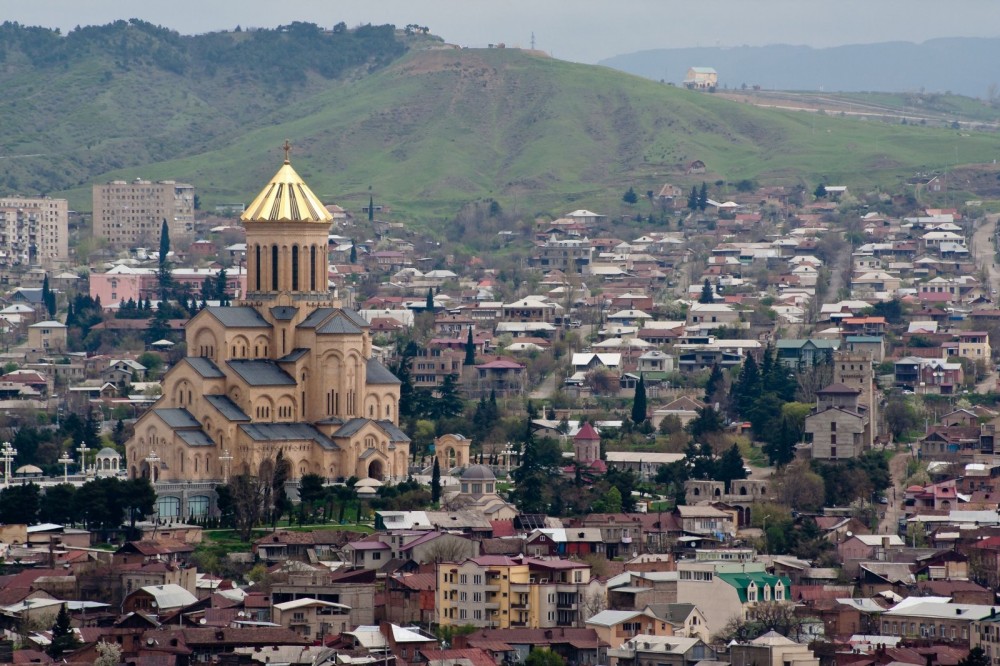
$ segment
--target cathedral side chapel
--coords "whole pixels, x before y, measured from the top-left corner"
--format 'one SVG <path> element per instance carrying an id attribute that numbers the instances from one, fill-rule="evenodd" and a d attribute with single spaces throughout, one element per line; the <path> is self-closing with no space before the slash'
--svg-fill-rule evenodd
<path id="1" fill-rule="evenodd" d="M 328 237 L 332 216 L 291 166 L 286 145 L 285 162 L 241 217 L 246 229 L 247 293 L 232 307 L 206 307 L 188 322 L 185 333 L 188 357 L 171 368 L 163 379 L 163 397 L 136 422 L 135 435 L 125 444 L 129 477 L 149 477 L 156 483 L 160 518 L 200 516 L 214 507 L 214 486 L 237 474 L 269 475 L 279 449 L 291 464 L 293 480 L 312 472 L 333 481 L 353 476 L 391 482 L 406 478 L 410 440 L 398 427 L 399 380 L 372 356 L 368 323 L 354 311 L 342 307 L 328 283 Z"/>

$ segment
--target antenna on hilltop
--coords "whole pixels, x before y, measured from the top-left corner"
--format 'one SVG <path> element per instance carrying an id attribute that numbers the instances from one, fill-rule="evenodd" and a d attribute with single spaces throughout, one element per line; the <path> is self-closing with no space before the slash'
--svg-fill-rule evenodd
<path id="1" fill-rule="evenodd" d="M 531 51 L 535 50 L 535 35 L 533 31 L 531 34 Z"/>

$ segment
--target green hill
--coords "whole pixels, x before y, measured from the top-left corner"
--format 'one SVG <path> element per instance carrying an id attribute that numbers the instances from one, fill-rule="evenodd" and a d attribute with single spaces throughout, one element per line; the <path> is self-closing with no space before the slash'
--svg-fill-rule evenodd
<path id="1" fill-rule="evenodd" d="M 757 179 L 810 185 L 820 181 L 860 187 L 894 184 L 914 174 L 969 163 L 990 162 L 1000 154 L 1000 135 L 763 109 L 664 85 L 601 67 L 572 64 L 513 49 L 473 50 L 447 48 L 434 40 L 404 37 L 384 27 L 324 34 L 313 26 L 294 25 L 293 30 L 183 37 L 142 23 L 121 23 L 95 29 L 102 37 L 74 43 L 75 57 L 37 65 L 23 48 L 7 45 L 0 73 L 0 82 L 8 93 L 0 103 L 7 128 L 3 153 L 12 169 L 0 171 L 0 188 L 60 192 L 70 197 L 73 206 L 89 211 L 91 183 L 140 177 L 195 183 L 204 204 L 247 200 L 275 170 L 285 138 L 294 143 L 293 162 L 320 197 L 354 209 L 367 202 L 370 191 L 404 219 L 451 217 L 462 202 L 490 197 L 522 213 L 557 212 L 577 204 L 611 210 L 630 185 L 642 193 L 670 180 L 684 186 L 703 180 Z M 684 167 L 697 158 L 708 164 L 708 174 L 687 177 Z M 0 44 L 9 43 L 3 30 L 24 32 L 24 28 L 3 26 Z M 70 43 L 77 31 L 54 43 Z"/>

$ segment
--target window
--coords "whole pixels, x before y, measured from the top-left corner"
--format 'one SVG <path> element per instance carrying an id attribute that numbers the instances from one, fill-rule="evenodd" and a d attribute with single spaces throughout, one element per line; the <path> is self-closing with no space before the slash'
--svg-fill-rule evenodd
<path id="1" fill-rule="evenodd" d="M 837 423 L 835 422 L 831 422 L 830 425 L 830 431 L 832 432 L 836 432 L 837 428 Z"/>

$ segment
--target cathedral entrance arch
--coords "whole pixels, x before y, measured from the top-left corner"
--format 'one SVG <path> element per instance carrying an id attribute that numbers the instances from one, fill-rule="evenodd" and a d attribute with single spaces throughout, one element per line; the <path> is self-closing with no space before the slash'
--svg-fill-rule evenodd
<path id="1" fill-rule="evenodd" d="M 373 460 L 368 467 L 368 478 L 372 478 L 377 480 L 382 481 L 384 477 L 384 468 L 383 463 L 379 460 Z"/>

